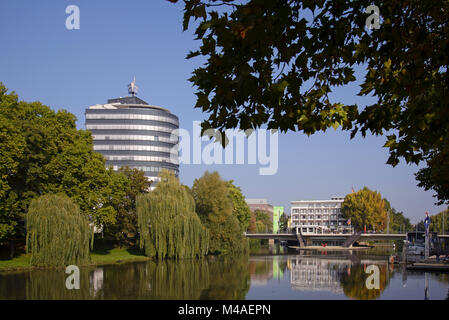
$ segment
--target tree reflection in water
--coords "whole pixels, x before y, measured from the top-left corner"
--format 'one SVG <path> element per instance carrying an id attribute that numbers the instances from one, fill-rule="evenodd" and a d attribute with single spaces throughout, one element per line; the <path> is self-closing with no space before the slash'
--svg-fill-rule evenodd
<path id="1" fill-rule="evenodd" d="M 295 291 L 303 291 L 307 294 L 299 296 L 308 297 L 307 293 L 312 291 L 331 292 L 339 296 L 343 295 L 352 299 L 378 299 L 389 285 L 393 275 L 392 265 L 387 265 L 387 259 L 376 256 L 363 256 L 334 254 L 322 255 L 280 255 L 260 254 L 249 257 L 244 255 L 236 256 L 215 256 L 198 259 L 191 259 L 139 262 L 96 267 L 84 267 L 80 269 L 80 290 L 68 290 L 65 286 L 67 276 L 64 269 L 52 269 L 10 273 L 0 272 L 0 300 L 13 299 L 184 299 L 246 299 L 250 286 L 262 291 L 264 286 L 289 286 Z M 370 274 L 365 272 L 368 265 L 376 265 L 379 269 L 379 289 L 368 289 L 365 282 Z M 424 274 L 406 271 L 405 268 L 399 268 L 396 283 L 403 287 L 407 282 L 407 276 L 424 281 Z M 449 283 L 449 275 L 442 273 L 431 273 L 428 279 L 444 284 Z M 423 293 L 420 289 L 418 298 L 422 298 Z M 284 281 L 270 281 L 277 278 Z M 446 290 L 441 298 L 446 298 Z M 334 295 L 325 295 L 332 298 Z"/>
<path id="2" fill-rule="evenodd" d="M 27 272 L 0 274 L 0 300 L 9 299 L 29 299 L 33 300 L 44 299 L 56 300 L 61 299 L 168 299 L 172 300 L 183 299 L 244 299 L 249 289 L 250 281 L 248 267 L 248 256 L 243 255 L 239 256 L 213 257 L 198 259 L 168 260 L 121 264 L 99 267 L 86 267 L 80 268 L 80 290 L 68 290 L 65 286 L 67 275 L 64 269 L 35 270 Z"/>
<path id="3" fill-rule="evenodd" d="M 377 299 L 388 285 L 392 273 L 385 261 L 360 260 L 357 256 L 350 255 L 345 257 L 339 256 L 316 257 L 310 256 L 298 256 L 291 258 L 291 284 L 293 289 L 304 291 L 329 291 L 338 294 L 343 294 L 352 299 L 358 299 L 362 300 L 369 299 Z M 379 289 L 371 289 L 366 286 L 366 279 L 371 275 L 365 271 L 369 265 L 376 265 L 379 269 Z"/>
<path id="4" fill-rule="evenodd" d="M 368 288 L 366 284 L 366 280 L 370 275 L 370 273 L 366 273 L 367 264 L 361 264 L 357 265 L 350 266 L 350 272 L 341 274 L 340 281 L 344 294 L 351 299 L 366 300 L 376 299 L 380 297 L 382 293 L 388 285 L 391 277 L 391 273 L 388 269 L 388 265 L 384 264 L 375 264 L 379 269 L 379 289 L 372 288 Z"/>

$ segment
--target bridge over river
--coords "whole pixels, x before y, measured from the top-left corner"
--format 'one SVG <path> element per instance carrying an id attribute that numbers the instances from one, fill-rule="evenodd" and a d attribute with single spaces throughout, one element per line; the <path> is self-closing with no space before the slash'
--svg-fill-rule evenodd
<path id="1" fill-rule="evenodd" d="M 349 247 L 357 241 L 384 240 L 406 240 L 406 233 L 396 234 L 368 233 L 346 234 L 330 234 L 322 233 L 324 234 L 312 233 L 303 234 L 294 232 L 292 233 L 279 233 L 275 234 L 271 233 L 247 233 L 243 234 L 248 238 L 253 239 L 273 239 L 281 241 L 295 241 L 299 242 L 300 246 L 317 244 L 322 243 L 328 243 L 337 244 Z M 439 235 L 438 238 L 449 238 L 449 235 Z"/>

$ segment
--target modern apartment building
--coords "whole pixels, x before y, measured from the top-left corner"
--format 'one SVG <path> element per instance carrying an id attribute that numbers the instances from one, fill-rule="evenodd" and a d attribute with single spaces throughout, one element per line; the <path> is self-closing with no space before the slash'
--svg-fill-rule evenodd
<path id="1" fill-rule="evenodd" d="M 136 96 L 137 92 L 137 87 L 134 80 L 128 87 L 130 96 L 117 98 L 108 100 L 106 104 L 99 104 L 88 107 L 85 112 L 86 129 L 92 131 L 94 149 L 106 157 L 106 165 L 111 166 L 116 170 L 123 166 L 140 169 L 144 172 L 146 177 L 153 182 L 152 189 L 159 179 L 158 175 L 162 169 L 167 169 L 178 175 L 179 171 L 177 143 L 178 143 L 178 136 L 173 134 L 173 130 L 178 129 L 179 125 L 178 117 L 165 108 L 151 105 Z"/>
<path id="2" fill-rule="evenodd" d="M 350 231 L 350 225 L 348 225 L 348 221 L 342 217 L 341 210 L 341 205 L 344 200 L 344 197 L 333 197 L 329 200 L 307 200 L 291 201 L 291 208 L 292 228 L 296 228 L 304 234 L 314 234 L 338 232 L 345 232 Z"/>

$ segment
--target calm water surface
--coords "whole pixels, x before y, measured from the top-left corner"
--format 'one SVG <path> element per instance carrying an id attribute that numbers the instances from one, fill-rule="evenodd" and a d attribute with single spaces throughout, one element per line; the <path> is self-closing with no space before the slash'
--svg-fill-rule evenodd
<path id="1" fill-rule="evenodd" d="M 95 267 L 80 268 L 80 290 L 68 290 L 65 286 L 66 275 L 64 270 L 42 270 L 8 273 L 0 272 L 0 299 L 270 299 L 445 299 L 449 299 L 449 274 L 414 272 L 407 271 L 399 265 L 387 265 L 388 256 L 374 251 L 335 253 L 327 252 L 283 254 L 280 250 L 247 256 L 227 257 L 209 257 L 205 259 L 155 262 L 141 262 Z M 377 266 L 379 271 L 379 289 L 367 289 L 366 282 L 368 277 L 367 268 L 371 265 Z"/>

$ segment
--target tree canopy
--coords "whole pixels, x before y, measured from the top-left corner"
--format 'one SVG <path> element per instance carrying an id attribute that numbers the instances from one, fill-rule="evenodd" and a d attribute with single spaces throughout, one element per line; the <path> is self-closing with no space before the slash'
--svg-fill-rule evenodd
<path id="1" fill-rule="evenodd" d="M 410 219 L 405 217 L 403 212 L 399 212 L 394 208 L 392 208 L 390 203 L 387 199 L 383 199 L 385 207 L 389 215 L 389 226 L 390 232 L 402 233 L 403 232 L 413 230 L 413 226 L 411 223 Z"/>
<path id="2" fill-rule="evenodd" d="M 342 215 L 347 219 L 351 219 L 351 223 L 357 230 L 363 230 L 365 226 L 368 229 L 382 230 L 383 231 L 386 225 L 387 217 L 387 212 L 385 202 L 380 193 L 373 191 L 366 187 L 356 192 L 346 195 L 341 207 Z"/>
<path id="3" fill-rule="evenodd" d="M 195 204 L 194 200 L 187 189 L 180 183 L 177 177 L 171 172 L 165 170 L 160 173 L 161 180 L 153 191 L 147 194 L 142 194 L 137 197 L 137 213 L 140 236 L 141 236 L 140 246 L 145 249 L 145 255 L 152 257 L 154 256 L 160 259 L 169 258 L 191 258 L 206 255 L 208 251 L 209 241 L 209 232 L 202 224 L 195 211 Z"/>
<path id="4" fill-rule="evenodd" d="M 384 147 L 389 149 L 390 155 L 387 163 L 396 166 L 402 158 L 409 164 L 437 158 L 429 165 L 435 171 L 448 166 L 447 157 L 438 158 L 440 152 L 449 145 L 449 76 L 448 72 L 449 58 L 449 2 L 445 0 L 426 1 L 406 0 L 380 0 L 375 3 L 380 13 L 380 29 L 369 29 L 366 25 L 371 13 L 366 10 L 373 2 L 369 0 L 326 0 L 320 1 L 286 0 L 184 0 L 184 31 L 193 26 L 197 40 L 201 41 L 198 49 L 189 53 L 186 58 L 203 57 L 204 65 L 195 69 L 190 80 L 197 89 L 196 106 L 209 116 L 203 123 L 203 129 L 214 128 L 223 131 L 228 128 L 252 129 L 266 125 L 271 129 L 302 132 L 308 135 L 333 127 L 351 131 L 351 139 L 359 132 L 364 136 L 368 133 L 387 136 Z M 354 85 L 358 80 L 355 75 L 360 71 L 367 71 L 360 86 L 359 96 L 373 97 L 378 100 L 368 106 L 346 103 L 331 95 L 337 87 Z M 438 178 L 434 173 L 431 180 L 418 176 L 421 185 L 437 192 L 442 201 L 449 201 L 447 190 L 448 175 Z M 439 185 L 443 180 L 445 188 L 443 193 Z M 192 24 L 191 19 L 200 20 Z"/>
<path id="5" fill-rule="evenodd" d="M 116 175 L 115 173 L 116 182 L 112 184 L 116 186 L 112 191 L 111 202 L 116 211 L 116 223 L 107 225 L 104 232 L 106 236 L 110 237 L 121 242 L 122 243 L 126 241 L 130 245 L 130 239 L 136 239 L 138 235 L 138 224 L 136 212 L 136 199 L 138 195 L 148 193 L 151 183 L 145 176 L 143 171 L 127 167 L 121 167 Z"/>
<path id="6" fill-rule="evenodd" d="M 233 206 L 233 215 L 235 215 L 239 221 L 242 231 L 246 231 L 250 224 L 250 210 L 241 191 L 240 187 L 235 186 L 233 180 L 227 182 L 229 190 L 229 194 L 232 200 Z"/>
<path id="7" fill-rule="evenodd" d="M 92 247 L 93 241 L 93 227 L 90 226 L 87 217 L 81 214 L 79 206 L 73 202 L 70 198 L 63 194 L 48 194 L 32 200 L 27 215 L 27 236 L 26 241 L 27 251 L 31 252 L 31 265 L 40 266 L 53 266 L 60 267 L 70 265 L 81 265 L 90 262 L 90 258 L 89 243 Z"/>
<path id="8" fill-rule="evenodd" d="M 202 177 L 194 180 L 192 188 L 192 193 L 195 200 L 196 208 L 197 213 L 204 225 L 208 228 L 210 236 L 210 242 L 209 251 L 212 253 L 234 253 L 245 252 L 247 248 L 247 240 L 244 236 L 237 216 L 233 214 L 233 204 L 230 196 L 227 182 L 223 180 L 217 172 L 209 173 L 207 170 Z"/>
<path id="9" fill-rule="evenodd" d="M 449 205 L 449 144 L 446 144 L 430 153 L 426 158 L 427 167 L 420 169 L 415 175 L 417 180 L 419 181 L 418 186 L 423 187 L 426 191 L 431 190 L 435 191 L 434 197 L 437 198 L 437 204 L 441 205 L 445 203 Z"/>
<path id="10" fill-rule="evenodd" d="M 255 217 L 256 231 L 258 233 L 271 233 L 273 230 L 272 212 L 271 215 L 268 211 L 257 209 L 253 211 L 253 213 Z"/>
<path id="11" fill-rule="evenodd" d="M 147 188 L 143 174 L 135 171 L 124 171 L 117 173 L 105 166 L 105 159 L 101 154 L 94 151 L 91 133 L 85 130 L 77 130 L 74 115 L 62 109 L 55 111 L 40 103 L 20 101 L 14 92 L 8 93 L 4 85 L 0 83 L 0 244 L 13 236 L 23 237 L 25 233 L 24 218 L 31 200 L 47 193 L 64 193 L 79 205 L 82 213 L 98 226 L 102 225 L 107 227 L 115 224 L 128 225 L 127 218 L 135 219 L 135 215 L 126 215 L 134 209 L 135 194 Z M 114 235 L 121 231 L 111 230 Z"/>
<path id="12" fill-rule="evenodd" d="M 289 218 L 285 212 L 281 215 L 279 222 L 279 230 L 284 232 L 288 230 L 288 224 Z"/>

